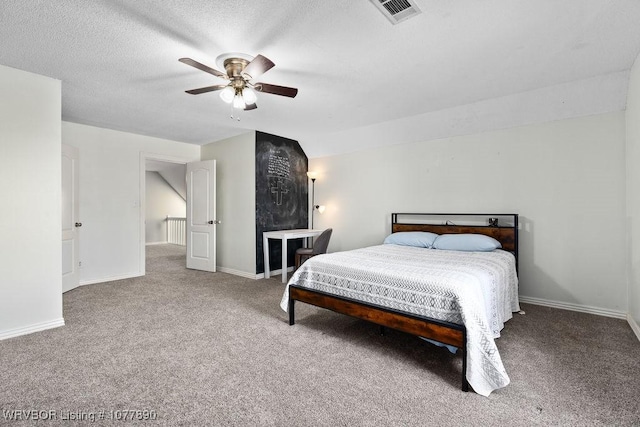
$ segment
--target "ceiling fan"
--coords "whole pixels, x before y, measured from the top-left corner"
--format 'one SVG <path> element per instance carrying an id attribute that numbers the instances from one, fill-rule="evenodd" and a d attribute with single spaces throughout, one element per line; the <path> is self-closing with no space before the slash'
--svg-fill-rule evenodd
<path id="1" fill-rule="evenodd" d="M 275 66 L 273 62 L 260 54 L 254 58 L 248 55 L 239 53 L 220 54 L 216 59 L 216 63 L 226 69 L 224 73 L 194 60 L 190 58 L 180 58 L 179 61 L 215 76 L 229 81 L 229 83 L 204 87 L 185 91 L 188 93 L 194 95 L 221 90 L 220 97 L 226 102 L 232 104 L 234 109 L 252 110 L 257 108 L 256 101 L 256 92 L 268 93 L 293 98 L 297 95 L 298 89 L 294 88 L 252 81 Z"/>

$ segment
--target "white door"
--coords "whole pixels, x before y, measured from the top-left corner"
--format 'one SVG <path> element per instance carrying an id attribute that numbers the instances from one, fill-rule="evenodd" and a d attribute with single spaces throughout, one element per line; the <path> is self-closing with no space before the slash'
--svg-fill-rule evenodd
<path id="1" fill-rule="evenodd" d="M 187 268 L 212 272 L 216 272 L 216 226 L 218 222 L 216 218 L 216 160 L 208 160 L 199 162 L 187 163 L 187 201 L 186 218 L 187 250 Z"/>
<path id="2" fill-rule="evenodd" d="M 61 193 L 62 204 L 61 208 L 62 212 L 62 291 L 65 292 L 71 290 L 79 285 L 79 247 L 78 230 L 81 225 L 78 218 L 79 214 L 78 185 L 79 181 L 78 174 L 78 148 L 62 144 L 62 195 Z"/>

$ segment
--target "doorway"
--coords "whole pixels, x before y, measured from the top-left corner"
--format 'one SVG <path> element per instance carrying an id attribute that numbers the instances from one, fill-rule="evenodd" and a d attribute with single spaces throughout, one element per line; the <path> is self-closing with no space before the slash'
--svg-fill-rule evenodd
<path id="1" fill-rule="evenodd" d="M 185 181 L 186 171 L 185 165 L 151 160 L 147 160 L 145 175 L 146 184 L 145 193 L 145 245 L 151 245 L 168 243 L 186 246 L 186 236 L 182 231 L 186 215 L 186 185 Z"/>
<path id="2" fill-rule="evenodd" d="M 175 173 L 175 187 L 180 189 L 174 191 L 179 192 L 184 187 L 186 207 L 185 223 L 186 251 L 186 268 L 216 272 L 216 230 L 218 222 L 216 218 L 216 160 L 190 162 L 183 159 L 147 153 L 141 153 L 140 158 L 140 246 L 139 269 L 141 275 L 146 275 L 147 213 L 146 187 L 147 172 L 155 172 L 162 169 L 180 171 Z"/>
<path id="3" fill-rule="evenodd" d="M 188 162 L 186 159 L 148 153 L 141 153 L 140 161 L 140 271 L 142 275 L 146 275 L 147 245 L 168 244 L 167 217 L 186 218 L 186 166 Z M 186 247 L 175 248 L 178 252 Z M 183 263 L 186 269 L 186 256 Z"/>

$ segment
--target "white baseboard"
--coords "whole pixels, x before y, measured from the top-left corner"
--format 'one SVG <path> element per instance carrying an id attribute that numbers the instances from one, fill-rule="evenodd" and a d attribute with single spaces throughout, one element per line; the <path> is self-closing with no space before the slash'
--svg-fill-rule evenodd
<path id="1" fill-rule="evenodd" d="M 127 279 L 144 276 L 145 275 L 138 272 L 132 273 L 119 276 L 114 276 L 96 279 L 84 280 L 80 281 L 79 285 L 81 286 L 94 284 L 99 283 L 109 282 L 119 280 Z"/>
<path id="2" fill-rule="evenodd" d="M 256 279 L 256 277 L 255 273 L 250 273 L 242 271 L 224 267 L 218 266 L 216 266 L 216 271 L 224 273 L 226 273 L 243 277 L 250 279 Z"/>
<path id="3" fill-rule="evenodd" d="M 80 281 L 79 285 L 81 286 L 114 281 L 144 276 L 145 275 L 138 272 L 124 275 L 108 277 L 96 279 L 84 280 Z M 218 266 L 216 266 L 216 271 L 235 275 L 255 280 L 264 278 L 264 273 L 258 274 L 246 272 L 229 268 Z M 278 275 L 282 273 L 281 269 L 271 271 L 271 276 Z M 287 269 L 288 272 L 292 272 L 295 268 L 292 266 Z"/>
<path id="4" fill-rule="evenodd" d="M 631 328 L 634 332 L 639 341 L 640 339 L 640 327 L 636 322 L 630 314 L 627 315 L 627 320 Z"/>
<path id="5" fill-rule="evenodd" d="M 264 279 L 264 273 L 258 274 L 246 272 L 229 268 L 218 266 L 216 266 L 216 271 L 235 275 L 255 280 Z M 270 276 L 278 275 L 282 275 L 282 269 L 277 269 L 279 270 L 274 270 L 270 272 Z M 286 272 L 290 272 L 294 271 L 294 267 L 288 267 Z"/>
<path id="6" fill-rule="evenodd" d="M 0 341 L 3 340 L 15 337 L 29 334 L 45 330 L 63 326 L 65 325 L 64 318 L 60 318 L 55 320 L 44 322 L 39 323 L 28 326 L 0 332 Z"/>
<path id="7" fill-rule="evenodd" d="M 543 299 L 539 298 L 523 296 L 519 296 L 519 302 L 526 303 L 574 311 L 621 319 L 627 319 L 627 313 L 619 311 L 583 305 L 563 302 Z"/>
<path id="8" fill-rule="evenodd" d="M 157 245 L 168 244 L 168 241 L 160 241 L 158 242 L 149 242 L 145 243 L 145 246 Z"/>
<path id="9" fill-rule="evenodd" d="M 279 275 L 283 274 L 282 273 L 282 269 L 276 269 L 278 270 L 274 270 L 270 271 L 270 276 Z M 255 279 L 264 279 L 265 277 L 264 273 L 260 273 L 262 274 L 257 274 L 255 275 Z M 287 272 L 289 273 L 294 271 L 295 267 L 292 266 L 287 268 Z"/>

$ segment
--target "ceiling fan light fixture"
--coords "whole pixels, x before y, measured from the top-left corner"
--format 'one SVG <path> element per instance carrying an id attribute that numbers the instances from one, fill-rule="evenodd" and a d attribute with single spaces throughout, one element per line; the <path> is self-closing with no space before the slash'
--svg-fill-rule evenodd
<path id="1" fill-rule="evenodd" d="M 245 87 L 242 92 L 242 95 L 246 104 L 253 104 L 256 102 L 257 98 L 255 91 L 251 88 L 249 87 Z"/>
<path id="2" fill-rule="evenodd" d="M 237 93 L 233 99 L 233 107 L 236 109 L 244 109 L 245 107 L 245 102 L 243 98 L 241 93 Z"/>
<path id="3" fill-rule="evenodd" d="M 189 94 L 196 95 L 220 90 L 219 96 L 224 102 L 232 105 L 233 110 L 253 110 L 257 109 L 256 101 L 258 92 L 293 98 L 299 93 L 297 88 L 282 86 L 260 82 L 249 82 L 268 71 L 276 65 L 271 60 L 261 55 L 254 57 L 238 53 L 221 54 L 217 59 L 218 66 L 223 65 L 225 72 L 219 71 L 190 58 L 179 58 L 180 62 L 220 78 L 229 81 L 225 84 L 219 84 L 185 91 Z M 231 118 L 236 118 L 235 111 Z"/>
<path id="4" fill-rule="evenodd" d="M 220 97 L 223 101 L 227 103 L 231 103 L 234 100 L 235 92 L 234 88 L 230 86 L 226 86 L 220 93 Z"/>

